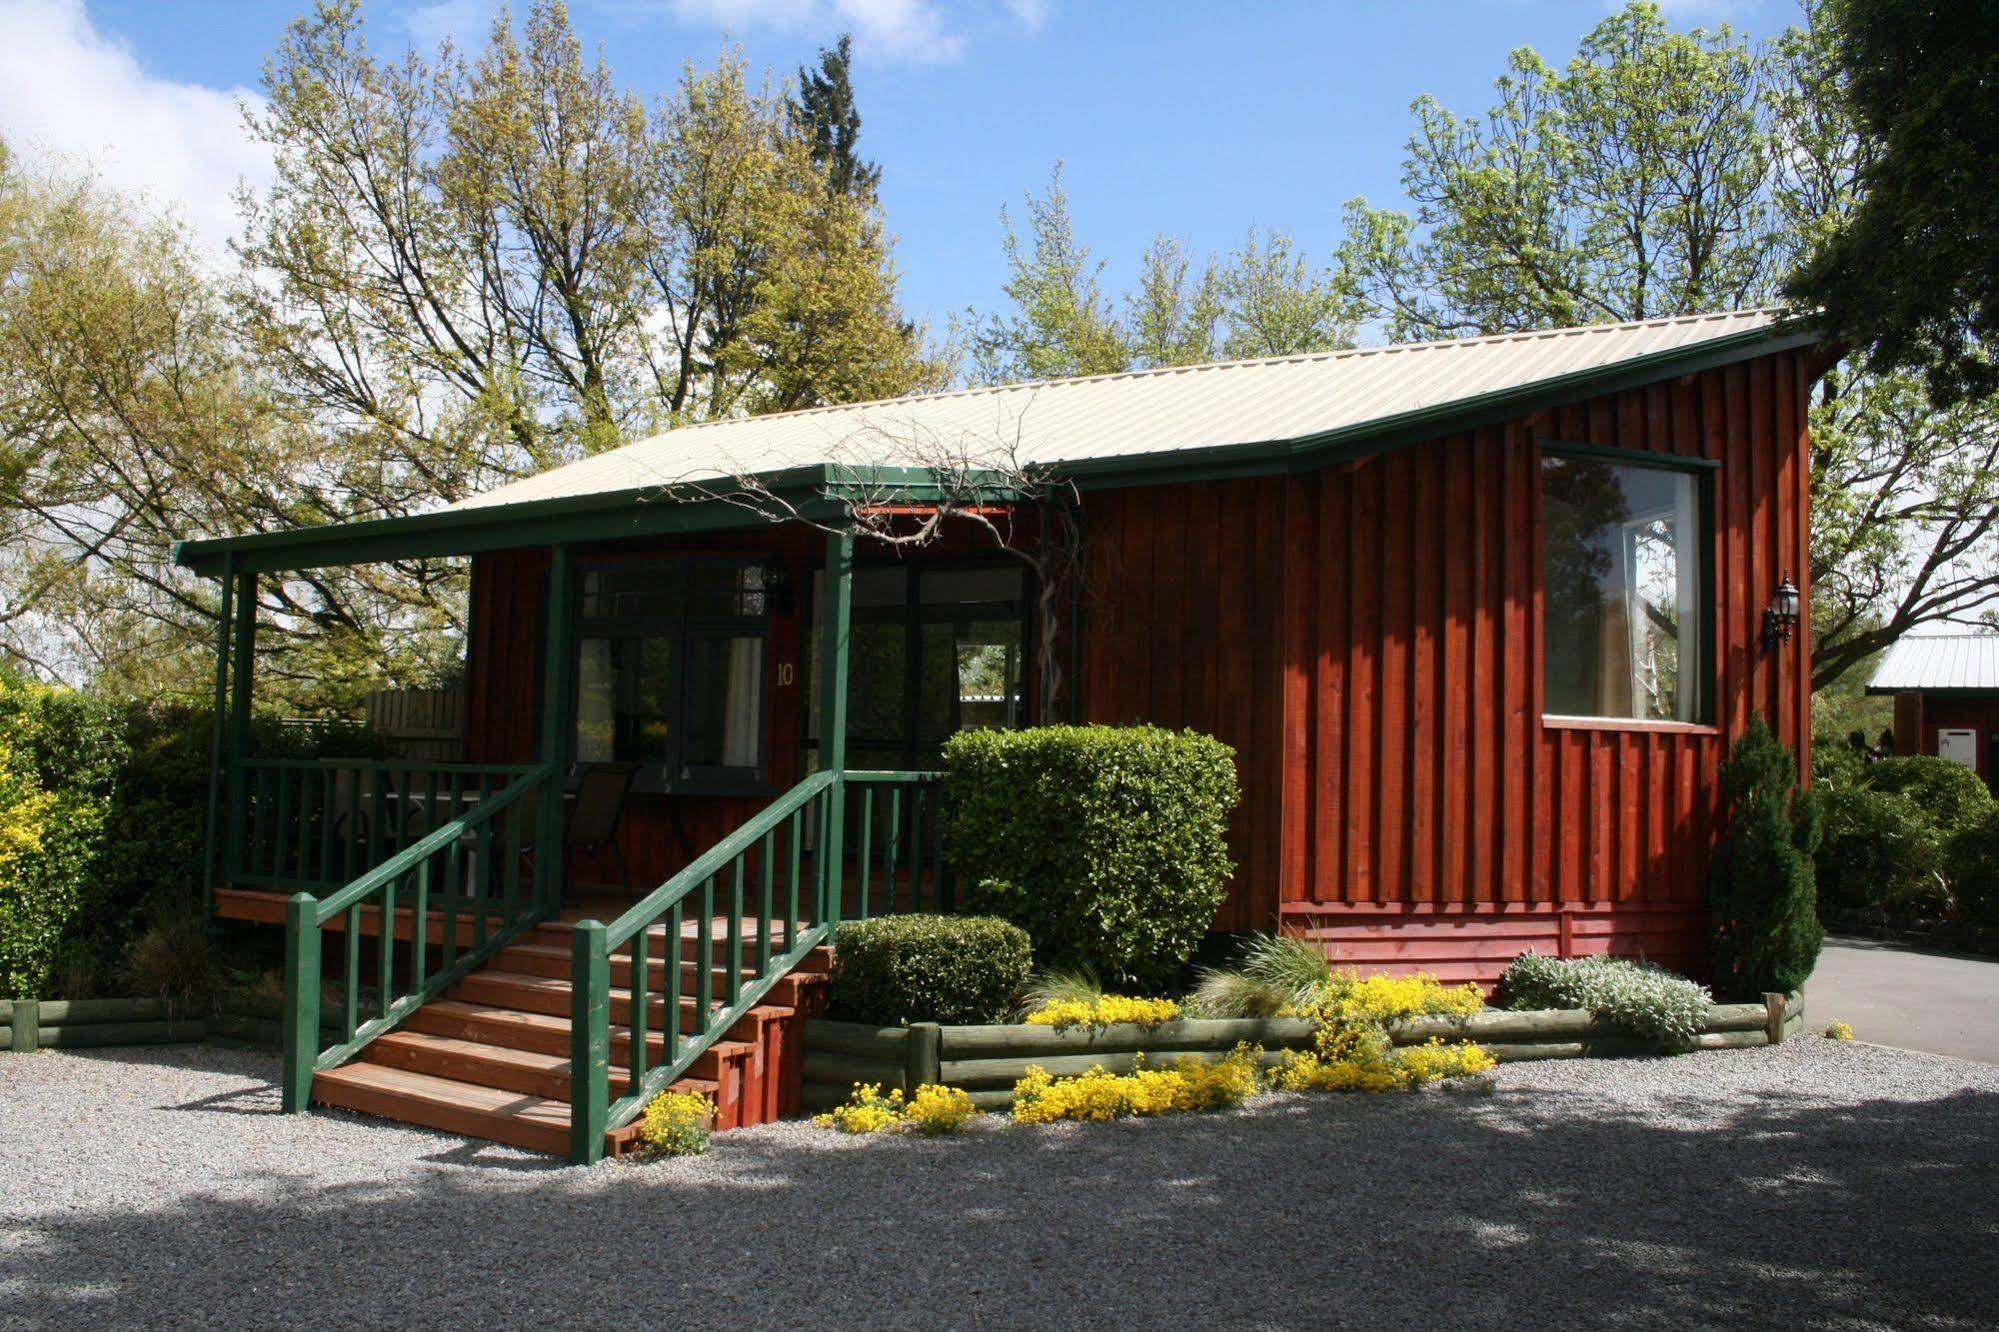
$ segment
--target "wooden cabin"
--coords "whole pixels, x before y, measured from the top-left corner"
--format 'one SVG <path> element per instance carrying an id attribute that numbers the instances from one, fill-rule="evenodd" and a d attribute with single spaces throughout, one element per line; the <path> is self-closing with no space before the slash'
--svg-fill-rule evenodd
<path id="1" fill-rule="evenodd" d="M 186 544 L 181 562 L 222 579 L 242 607 L 259 579 L 321 565 L 426 555 L 472 558 L 464 752 L 485 794 L 512 780 L 565 784 L 592 763 L 640 765 L 614 851 L 564 852 L 571 884 L 618 882 L 673 902 L 785 817 L 883 772 L 917 781 L 954 729 L 1056 719 L 1197 728 L 1235 746 L 1243 799 L 1231 829 L 1237 872 L 1214 929 L 1302 931 L 1342 963 L 1489 981 L 1520 951 L 1640 955 L 1698 975 L 1705 967 L 1707 864 L 1721 826 L 1717 771 L 1732 738 L 1761 713 L 1809 771 L 1810 630 L 1763 632 L 1779 587 L 1808 574 L 1808 389 L 1828 362 L 1810 330 L 1769 311 L 1746 311 L 996 387 L 689 426 L 413 518 Z M 219 672 L 217 885 L 227 913 L 274 920 L 268 887 L 336 888 L 347 866 L 262 874 L 242 859 L 287 808 L 242 748 L 255 626 L 239 615 Z M 838 832 L 853 810 L 835 802 L 820 925 L 850 908 L 855 849 L 882 841 Z M 928 543 L 856 539 L 856 515 L 894 514 L 897 537 L 955 507 Z M 300 916 L 367 928 L 353 895 L 314 898 Z M 1068 541 L 1082 571 L 1045 602 L 1039 574 Z M 793 828 L 792 871 L 821 852 L 827 837 Z M 299 784 L 290 817 L 335 793 Z"/>
<path id="2" fill-rule="evenodd" d="M 1964 633 L 1911 636 L 1900 639 L 1886 651 L 1867 688 L 1868 694 L 1892 696 L 1894 753 L 1948 758 L 1974 771 L 1999 795 L 1999 633 Z"/>

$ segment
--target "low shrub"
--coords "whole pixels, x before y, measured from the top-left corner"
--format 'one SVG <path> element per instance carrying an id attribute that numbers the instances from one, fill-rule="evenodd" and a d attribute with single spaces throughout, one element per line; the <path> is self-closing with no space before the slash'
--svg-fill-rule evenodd
<path id="1" fill-rule="evenodd" d="M 1492 1058 L 1476 1045 L 1464 1042 L 1396 1048 L 1390 1030 L 1392 1024 L 1420 1017 L 1467 1018 L 1483 1008 L 1483 996 L 1475 985 L 1446 986 L 1429 974 L 1360 977 L 1349 971 L 1338 971 L 1305 1002 L 1288 1006 L 1285 1011 L 1312 1019 L 1317 1025 L 1311 1052 L 1288 1054 L 1273 1076 L 1273 1084 L 1282 1090 L 1382 1092 L 1405 1090 L 1446 1078 L 1472 1076 L 1492 1066 Z"/>
<path id="2" fill-rule="evenodd" d="M 1047 1004 L 1028 1013 L 1024 1020 L 1026 1024 L 1050 1026 L 1060 1030 L 1075 1026 L 1095 1028 L 1115 1023 L 1130 1023 L 1152 1026 L 1180 1017 L 1180 1005 L 1173 1000 L 1136 998 L 1117 995 L 1100 995 L 1091 1001 L 1059 1001 Z"/>
<path id="3" fill-rule="evenodd" d="M 1711 947 L 1716 984 L 1729 998 L 1752 999 L 1764 992 L 1793 992 L 1801 987 L 1815 965 L 1825 934 L 1817 916 L 1813 857 L 1822 836 L 1822 806 L 1813 791 L 1798 788 L 1798 763 L 1759 716 L 1736 743 L 1720 773 L 1728 820 L 1710 867 Z"/>
<path id="4" fill-rule="evenodd" d="M 639 1136 L 648 1150 L 656 1155 L 683 1156 L 704 1154 L 709 1148 L 715 1106 L 708 1096 L 699 1092 L 667 1091 L 655 1098 L 646 1108 Z"/>
<path id="5" fill-rule="evenodd" d="M 974 885 L 973 908 L 1015 921 L 1033 936 L 1040 966 L 1086 968 L 1111 984 L 1158 991 L 1175 983 L 1213 920 L 1233 870 L 1226 845 L 1228 818 L 1239 798 L 1232 749 L 1209 736 L 1154 727 L 1055 726 L 1013 731 L 960 731 L 944 744 L 945 845 L 963 881 Z"/>
<path id="6" fill-rule="evenodd" d="M 1954 835 L 1945 848 L 1944 859 L 1948 873 L 1952 912 L 1960 919 L 1977 925 L 1999 925 L 1999 810 L 1995 810 Z"/>
<path id="7" fill-rule="evenodd" d="M 1982 779 L 1971 769 L 1952 761 L 1933 756 L 1907 755 L 1884 759 L 1869 765 L 1865 771 L 1866 784 L 1875 791 L 1906 797 L 1944 839 L 1975 824 L 1994 811 L 1994 799 Z"/>
<path id="8" fill-rule="evenodd" d="M 1850 1041 L 1854 1039 L 1853 1029 L 1846 1022 L 1839 1020 L 1833 1020 L 1828 1026 L 1825 1032 L 1826 1038 L 1838 1041 Z"/>
<path id="9" fill-rule="evenodd" d="M 1943 908 L 1945 844 L 1928 818 L 1906 796 L 1862 786 L 1833 787 L 1824 793 L 1824 836 L 1815 859 L 1815 881 L 1819 901 L 1827 907 L 1848 908 L 1878 907 L 1900 913 L 1933 914 Z"/>
<path id="10" fill-rule="evenodd" d="M 968 1093 L 958 1088 L 932 1084 L 920 1086 L 913 1097 L 906 1098 L 900 1088 L 884 1093 L 879 1084 L 856 1084 L 848 1102 L 813 1118 L 814 1125 L 851 1134 L 867 1134 L 911 1130 L 931 1137 L 958 1133 L 977 1113 Z"/>
<path id="11" fill-rule="evenodd" d="M 1633 1035 L 1674 1047 L 1688 1045 L 1704 1026 L 1712 997 L 1705 987 L 1653 965 L 1605 956 L 1559 959 L 1530 952 L 1520 956 L 1503 971 L 1497 990 L 1505 1007 L 1516 1010 L 1583 1009 Z"/>
<path id="12" fill-rule="evenodd" d="M 192 1012 L 205 1009 L 223 986 L 223 977 L 207 928 L 197 912 L 182 911 L 164 917 L 132 941 L 119 968 L 119 979 L 132 996 L 161 999 L 171 1011 Z"/>
<path id="13" fill-rule="evenodd" d="M 1137 1056 L 1132 1074 L 1112 1074 L 1100 1065 L 1077 1077 L 1053 1078 L 1039 1065 L 1031 1066 L 1015 1085 L 1012 1115 L 1016 1123 L 1035 1124 L 1072 1120 L 1099 1122 L 1122 1118 L 1216 1111 L 1241 1105 L 1258 1090 L 1259 1049 L 1241 1044 L 1233 1052 L 1213 1062 L 1185 1056 L 1167 1068 L 1147 1069 L 1142 1055 Z"/>
<path id="14" fill-rule="evenodd" d="M 923 1021 L 951 1024 L 984 1024 L 1004 1021 L 1031 968 L 1031 943 L 1026 933 L 1008 922 L 991 917 L 907 914 L 842 924 L 837 932 L 834 998 L 842 1017 L 884 1026 Z"/>

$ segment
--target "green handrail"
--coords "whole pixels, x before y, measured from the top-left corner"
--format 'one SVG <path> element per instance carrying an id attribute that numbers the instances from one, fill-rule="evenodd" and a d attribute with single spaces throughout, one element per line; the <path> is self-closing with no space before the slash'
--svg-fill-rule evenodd
<path id="1" fill-rule="evenodd" d="M 827 942 L 841 915 L 845 867 L 819 849 L 843 844 L 826 820 L 845 784 L 860 783 L 868 795 L 885 785 L 899 833 L 876 844 L 886 861 L 889 902 L 894 903 L 898 848 L 908 842 L 905 866 L 910 902 L 918 901 L 926 850 L 934 879 L 944 880 L 935 846 L 925 847 L 921 812 L 928 799 L 935 828 L 936 774 L 913 772 L 825 772 L 807 777 L 610 923 L 583 921 L 572 931 L 572 1009 L 571 1156 L 581 1164 L 599 1159 L 606 1131 L 630 1122 L 652 1098 L 678 1079 L 816 947 Z M 613 1096 L 611 1026 L 615 1005 L 611 984 L 613 952 L 629 944 L 629 984 L 625 995 L 627 1059 L 621 1094 Z M 694 990 L 692 1031 L 681 1032 L 683 928 L 693 916 Z M 659 1058 L 652 1057 L 652 929 L 662 925 Z M 858 845 L 859 919 L 870 915 L 871 849 L 863 813 L 863 839 Z M 721 939 L 714 932 L 718 879 L 729 910 Z M 912 790 L 909 836 L 900 832 L 903 789 Z M 817 830 L 806 899 L 803 846 Z"/>
<path id="2" fill-rule="evenodd" d="M 287 1113 L 304 1109 L 309 1102 L 313 1074 L 345 1062 L 554 910 L 554 887 L 560 883 L 560 853 L 538 856 L 526 797 L 538 791 L 543 802 L 560 799 L 560 770 L 554 763 L 531 766 L 507 785 L 380 862 L 322 900 L 302 891 L 287 900 L 282 1102 Z M 344 934 L 344 989 L 338 1042 L 321 1049 L 320 985 L 323 929 L 338 919 Z M 360 943 L 364 909 L 375 912 L 378 959 L 374 1014 L 363 1021 L 360 1011 Z M 397 994 L 398 898 L 408 890 L 407 986 Z M 430 969 L 430 917 L 434 909 L 442 916 L 437 969 Z M 526 895 L 518 891 L 523 862 L 530 863 L 534 881 Z M 469 949 L 460 947 L 467 926 L 472 936 Z M 496 870 L 500 888 L 497 902 L 491 892 Z"/>

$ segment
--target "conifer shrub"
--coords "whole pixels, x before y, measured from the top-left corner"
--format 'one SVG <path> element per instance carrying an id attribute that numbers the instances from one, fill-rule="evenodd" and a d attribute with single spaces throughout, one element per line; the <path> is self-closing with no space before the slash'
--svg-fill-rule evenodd
<path id="1" fill-rule="evenodd" d="M 1798 786 L 1798 763 L 1759 716 L 1737 741 L 1720 774 L 1728 821 L 1710 871 L 1714 986 L 1725 998 L 1747 1002 L 1766 992 L 1791 992 L 1801 987 L 1815 964 L 1825 934 L 1817 916 L 1813 856 L 1822 835 L 1822 806 L 1815 794 Z"/>

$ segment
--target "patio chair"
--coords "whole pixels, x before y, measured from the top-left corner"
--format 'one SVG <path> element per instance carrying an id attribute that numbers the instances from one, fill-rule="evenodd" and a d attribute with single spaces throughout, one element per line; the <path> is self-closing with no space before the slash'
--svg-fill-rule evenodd
<path id="1" fill-rule="evenodd" d="M 607 851 L 616 865 L 619 884 L 628 897 L 634 892 L 625 856 L 616 839 L 616 831 L 640 765 L 629 761 L 583 765 L 563 829 L 565 851 L 560 860 L 562 885 L 565 895 L 570 885 L 567 850 L 574 849 L 590 854 Z M 541 794 L 538 788 L 523 798 L 523 826 L 531 828 L 537 826 Z M 534 850 L 521 851 L 521 872 L 530 873 L 534 862 Z"/>

